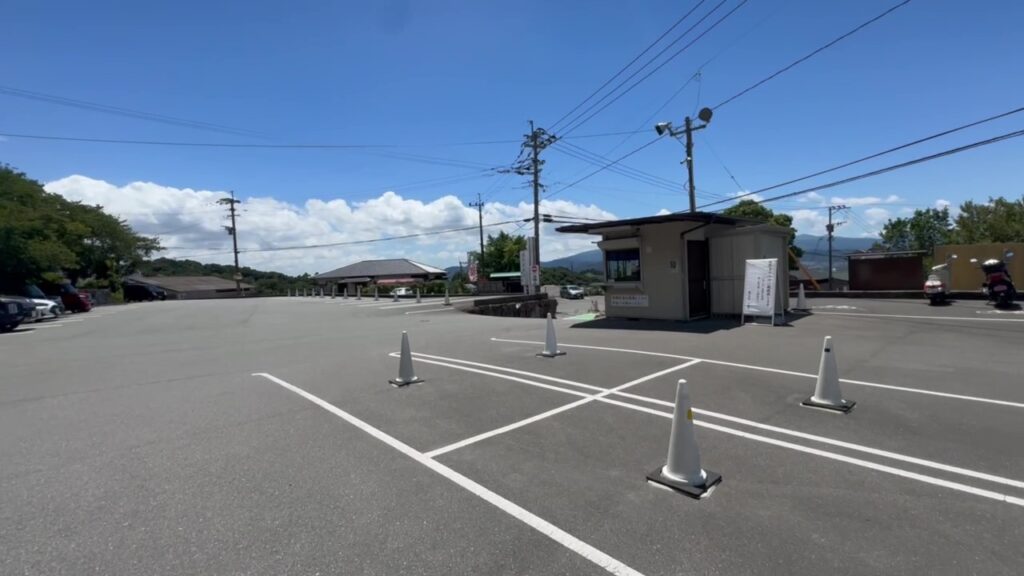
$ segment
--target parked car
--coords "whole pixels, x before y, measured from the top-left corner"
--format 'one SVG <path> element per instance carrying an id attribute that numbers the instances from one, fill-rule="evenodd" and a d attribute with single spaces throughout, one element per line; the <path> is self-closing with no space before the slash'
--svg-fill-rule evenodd
<path id="1" fill-rule="evenodd" d="M 166 300 L 166 292 L 150 285 L 125 283 L 123 286 L 124 302 Z"/>
<path id="2" fill-rule="evenodd" d="M 414 289 L 407 287 L 400 287 L 393 290 L 392 294 L 398 297 L 411 297 L 415 295 Z"/>
<path id="3" fill-rule="evenodd" d="M 33 302 L 35 306 L 36 314 L 34 320 L 37 322 L 48 318 L 53 319 L 59 318 L 64 312 L 64 306 L 57 300 L 48 299 L 42 291 L 35 284 L 26 284 L 22 289 L 18 291 L 18 295 L 27 298 Z"/>
<path id="4" fill-rule="evenodd" d="M 92 303 L 87 293 L 80 292 L 69 282 L 63 282 L 61 283 L 43 283 L 39 286 L 44 293 L 60 301 L 66 310 L 70 312 L 86 312 L 92 309 Z"/>
<path id="5" fill-rule="evenodd" d="M 560 297 L 567 299 L 583 299 L 585 295 L 585 291 L 581 287 L 574 285 L 565 285 L 560 288 Z"/>
<path id="6" fill-rule="evenodd" d="M 0 296 L 0 332 L 10 332 L 16 328 L 24 321 L 32 317 L 34 313 L 35 308 L 34 304 L 29 299 L 18 296 Z"/>

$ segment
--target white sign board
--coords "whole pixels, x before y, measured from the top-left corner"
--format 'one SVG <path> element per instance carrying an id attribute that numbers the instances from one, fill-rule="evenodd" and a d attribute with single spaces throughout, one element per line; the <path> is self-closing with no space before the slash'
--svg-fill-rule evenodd
<path id="1" fill-rule="evenodd" d="M 649 307 L 649 302 L 648 295 L 644 294 L 611 294 L 609 297 L 609 306 L 614 307 Z"/>
<path id="2" fill-rule="evenodd" d="M 743 317 L 750 316 L 770 316 L 774 322 L 778 266 L 778 259 L 752 259 L 746 261 L 743 295 L 743 304 L 742 313 Z"/>

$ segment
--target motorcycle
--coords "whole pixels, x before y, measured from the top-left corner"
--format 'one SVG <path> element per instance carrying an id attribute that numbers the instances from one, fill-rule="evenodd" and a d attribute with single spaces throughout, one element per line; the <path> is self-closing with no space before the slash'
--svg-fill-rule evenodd
<path id="1" fill-rule="evenodd" d="M 948 302 L 949 296 L 949 272 L 950 266 L 953 260 L 957 259 L 957 254 L 951 254 L 944 263 L 932 267 L 931 272 L 924 284 L 923 289 L 925 295 L 929 300 L 930 305 L 939 305 Z"/>
<path id="2" fill-rule="evenodd" d="M 976 258 L 971 258 L 971 263 L 979 266 L 985 275 L 985 280 L 982 287 L 990 302 L 994 302 L 997 307 L 1004 308 L 1012 306 L 1017 294 L 1006 264 L 1014 255 L 1013 251 L 1005 250 L 1002 259 L 989 259 L 979 264 Z"/>

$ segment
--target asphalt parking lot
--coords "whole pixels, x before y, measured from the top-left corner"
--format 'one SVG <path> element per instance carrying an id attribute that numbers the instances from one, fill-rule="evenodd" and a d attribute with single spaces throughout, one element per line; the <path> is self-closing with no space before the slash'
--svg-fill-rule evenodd
<path id="1" fill-rule="evenodd" d="M 0 336 L 0 574 L 671 574 L 836 573 L 1019 574 L 1024 561 L 1024 313 L 995 311 L 979 300 L 932 308 L 923 301 L 811 299 L 812 314 L 792 317 L 787 326 L 739 326 L 729 319 L 692 323 L 592 320 L 584 316 L 590 300 L 573 302 L 556 324 L 563 357 L 541 358 L 544 321 L 475 316 L 431 302 L 283 298 L 234 301 L 159 302 L 107 308 Z M 665 463 L 676 381 L 689 382 L 702 465 L 725 478 L 707 498 L 694 500 L 646 483 L 645 474 Z M 844 395 L 858 404 L 848 416 L 799 406 L 813 390 L 823 338 L 832 335 Z M 393 388 L 401 332 L 409 332 L 419 385 Z"/>

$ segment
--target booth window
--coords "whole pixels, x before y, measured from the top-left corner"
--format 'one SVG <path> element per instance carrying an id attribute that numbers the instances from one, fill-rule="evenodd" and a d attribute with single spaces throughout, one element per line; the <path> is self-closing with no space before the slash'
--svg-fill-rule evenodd
<path id="1" fill-rule="evenodd" d="M 641 280 L 640 263 L 640 252 L 639 248 L 630 248 L 628 249 L 609 250 L 605 252 L 606 276 L 607 280 L 613 282 L 638 282 Z"/>

